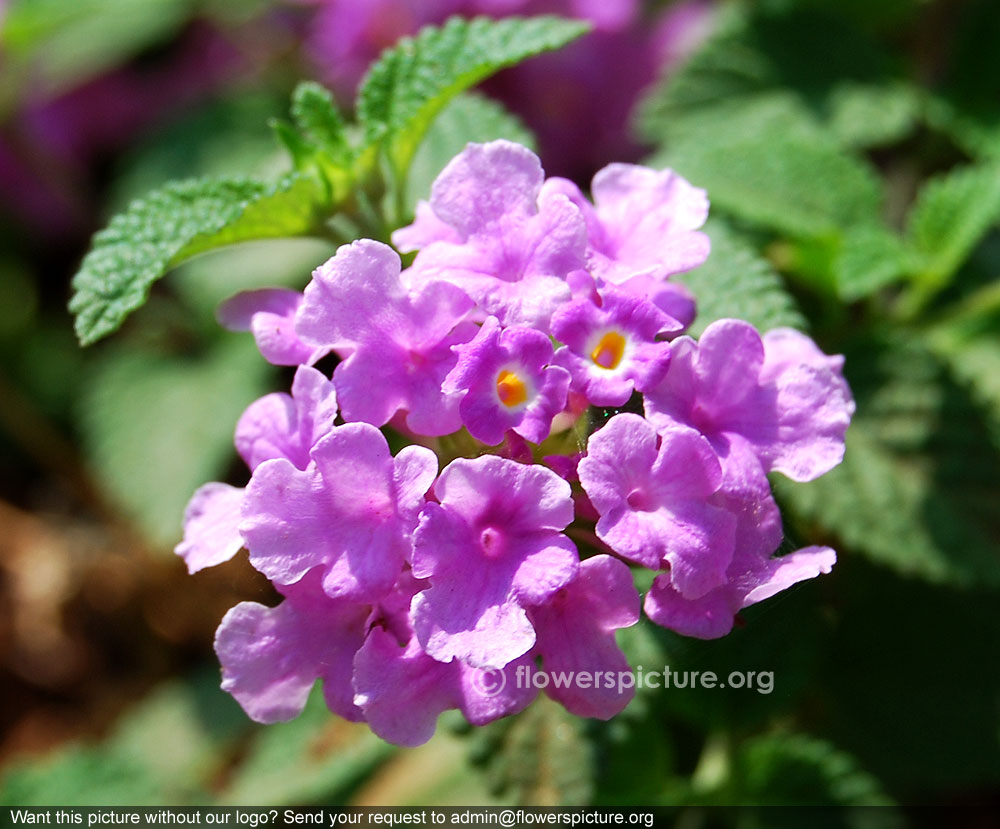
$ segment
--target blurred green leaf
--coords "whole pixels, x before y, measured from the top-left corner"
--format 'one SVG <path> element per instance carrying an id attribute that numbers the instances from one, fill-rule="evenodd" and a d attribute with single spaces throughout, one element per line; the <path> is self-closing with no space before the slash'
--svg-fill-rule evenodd
<path id="1" fill-rule="evenodd" d="M 937 290 L 946 285 L 989 229 L 1000 221 L 1000 162 L 958 168 L 928 181 L 922 188 L 908 218 L 907 236 L 917 258 L 917 278 L 931 290 Z"/>
<path id="2" fill-rule="evenodd" d="M 846 302 L 852 302 L 870 295 L 900 279 L 912 270 L 912 255 L 901 238 L 886 227 L 872 224 L 851 229 L 845 236 L 834 265 L 836 287 L 839 297 Z"/>
<path id="3" fill-rule="evenodd" d="M 497 793 L 510 796 L 517 805 L 534 806 L 582 806 L 589 803 L 593 792 L 595 772 L 593 746 L 586 736 L 584 721 L 570 714 L 560 705 L 541 695 L 529 708 L 517 715 L 500 720 L 473 731 L 471 737 L 474 762 L 483 767 L 491 788 Z"/>
<path id="4" fill-rule="evenodd" d="M 106 69 L 116 66 L 145 48 L 174 34 L 192 14 L 192 0 L 20 0 L 12 0 L 0 30 L 0 40 L 6 63 L 4 72 L 16 80 L 23 68 L 30 67 L 33 93 L 52 95 L 70 86 L 78 84 Z"/>
<path id="5" fill-rule="evenodd" d="M 856 759 L 825 741 L 799 734 L 774 734 L 754 738 L 742 744 L 734 759 L 730 785 L 735 795 L 733 802 L 763 805 L 797 805 L 886 806 L 893 802 L 884 792 L 878 780 L 860 767 Z"/>
<path id="6" fill-rule="evenodd" d="M 219 690 L 216 670 L 198 675 L 185 682 L 175 681 L 161 685 L 119 719 L 111 733 L 100 742 L 74 745 L 44 759 L 17 763 L 5 776 L 0 791 L 1 806 L 110 806 L 187 805 L 207 802 L 210 779 L 221 770 L 233 742 L 252 726 L 230 697 Z"/>
<path id="7" fill-rule="evenodd" d="M 712 218 L 705 227 L 713 245 L 706 263 L 692 271 L 674 278 L 692 290 L 698 301 L 698 315 L 691 332 L 698 336 L 711 321 L 723 318 L 739 318 L 749 321 L 762 331 L 784 326 L 804 328 L 805 322 L 795 305 L 794 301 L 784 289 L 781 279 L 767 261 L 759 256 L 749 243 L 722 221 Z"/>
<path id="8" fill-rule="evenodd" d="M 917 342 L 898 340 L 890 341 L 860 340 L 846 356 L 847 374 L 858 401 L 858 411 L 847 435 L 847 448 L 842 464 L 816 481 L 798 485 L 776 476 L 775 489 L 799 518 L 836 537 L 845 546 L 897 571 L 939 583 L 1000 585 L 1000 558 L 994 540 L 999 529 L 995 505 L 1000 494 L 1000 455 L 991 445 L 985 424 L 963 390 L 950 379 L 940 361 Z"/>
<path id="9" fill-rule="evenodd" d="M 320 690 L 315 688 L 302 714 L 290 722 L 271 725 L 257 732 L 243 760 L 232 773 L 225 786 L 217 795 L 217 803 L 224 805 L 265 806 L 272 807 L 316 803 L 334 804 L 343 803 L 347 792 L 365 775 L 389 757 L 396 749 L 373 734 L 366 725 L 347 722 L 331 714 L 324 704 Z"/>
<path id="10" fill-rule="evenodd" d="M 968 388 L 970 394 L 991 416 L 993 445 L 1000 450 L 1000 336 L 995 329 L 977 333 L 964 332 L 957 326 L 947 325 L 935 329 L 930 336 L 929 341 L 936 354 L 947 362 L 953 375 L 959 383 Z"/>
<path id="11" fill-rule="evenodd" d="M 835 10 L 781 8 L 779 4 L 760 4 L 753 12 L 746 6 L 733 5 L 724 10 L 715 35 L 679 69 L 672 68 L 648 94 L 638 112 L 637 129 L 649 143 L 669 144 L 696 129 L 706 135 L 714 129 L 741 136 L 754 119 L 744 116 L 737 127 L 725 125 L 726 111 L 761 112 L 782 99 L 787 113 L 795 112 L 795 128 L 825 133 L 827 142 L 833 137 L 848 147 L 878 146 L 902 138 L 914 127 L 918 110 L 916 94 L 886 51 Z"/>
<path id="12" fill-rule="evenodd" d="M 732 119 L 728 131 L 687 136 L 656 157 L 655 166 L 669 166 L 709 192 L 713 205 L 756 225 L 796 237 L 839 237 L 846 226 L 877 223 L 882 199 L 880 184 L 874 173 L 865 163 L 842 152 L 830 143 L 781 130 L 768 131 L 756 134 L 751 130 L 744 131 L 740 120 Z"/>
<path id="13" fill-rule="evenodd" d="M 534 137 L 518 118 L 510 113 L 499 103 L 479 95 L 467 93 L 456 97 L 445 107 L 431 125 L 414 157 L 407 181 L 408 203 L 413 205 L 419 198 L 428 199 L 433 181 L 447 163 L 464 148 L 468 142 L 483 142 L 504 138 L 534 149 L 536 144 Z"/>
<path id="14" fill-rule="evenodd" d="M 326 200 L 317 180 L 292 173 L 273 186 L 251 179 L 206 179 L 175 182 L 133 203 L 93 239 L 92 247 L 73 280 L 74 293 L 69 309 L 77 315 L 76 332 L 82 344 L 88 345 L 117 330 L 128 315 L 145 302 L 152 284 L 170 267 L 207 250 L 245 240 L 308 235 L 316 231 L 320 220 L 317 212 Z"/>
<path id="15" fill-rule="evenodd" d="M 250 337 L 225 334 L 218 344 L 196 357 L 186 358 L 133 349 L 110 352 L 99 364 L 80 401 L 80 422 L 86 452 L 94 472 L 109 493 L 158 545 L 171 546 L 180 538 L 180 519 L 188 499 L 199 485 L 223 473 L 232 456 L 232 427 L 246 406 L 264 391 L 270 368 L 260 357 Z"/>
<path id="16" fill-rule="evenodd" d="M 870 148 L 890 145 L 903 139 L 913 131 L 922 113 L 921 95 L 915 87 L 903 81 L 889 81 L 879 84 L 862 84 L 846 81 L 834 87 L 828 99 L 829 127 L 842 145 L 854 148 Z"/>
<path id="17" fill-rule="evenodd" d="M 557 49 L 584 34 L 590 27 L 584 22 L 544 16 L 531 18 L 508 18 L 496 21 L 485 18 L 468 19 L 452 18 L 440 28 L 428 27 L 412 38 L 405 38 L 384 53 L 369 71 L 360 89 L 357 104 L 358 118 L 365 132 L 365 144 L 369 147 L 382 144 L 399 182 L 403 182 L 412 159 L 432 120 L 454 96 L 503 68 L 518 63 L 531 56 Z"/>

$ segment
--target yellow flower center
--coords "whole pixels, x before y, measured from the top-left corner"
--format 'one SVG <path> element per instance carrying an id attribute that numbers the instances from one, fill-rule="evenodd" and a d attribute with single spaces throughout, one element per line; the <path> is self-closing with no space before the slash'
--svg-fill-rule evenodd
<path id="1" fill-rule="evenodd" d="M 496 382 L 497 392 L 501 402 L 510 409 L 527 401 L 527 388 L 524 382 L 515 374 L 507 370 L 502 370 L 499 374 Z"/>
<path id="2" fill-rule="evenodd" d="M 589 356 L 596 365 L 609 370 L 617 367 L 621 361 L 625 350 L 625 338 L 616 331 L 609 331 L 603 335 Z"/>

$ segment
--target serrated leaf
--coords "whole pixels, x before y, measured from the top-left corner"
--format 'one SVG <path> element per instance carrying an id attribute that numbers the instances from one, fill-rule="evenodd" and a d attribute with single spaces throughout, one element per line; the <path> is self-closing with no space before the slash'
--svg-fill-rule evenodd
<path id="1" fill-rule="evenodd" d="M 901 573 L 951 585 L 1000 585 L 1000 558 L 994 540 L 999 529 L 995 505 L 1000 493 L 1000 454 L 991 445 L 986 427 L 966 393 L 951 381 L 938 359 L 915 343 L 864 341 L 846 354 L 848 377 L 858 401 L 858 411 L 848 432 L 844 462 L 818 480 L 799 485 L 775 475 L 774 488 L 791 509 L 789 514 L 834 536 L 835 541 Z"/>
<path id="2" fill-rule="evenodd" d="M 898 138 L 912 125 L 915 112 L 907 87 L 882 49 L 845 21 L 842 15 L 813 9 L 770 10 L 761 4 L 754 12 L 741 5 L 724 10 L 715 34 L 681 68 L 671 67 L 647 95 L 637 111 L 637 130 L 649 143 L 668 143 L 693 130 L 708 131 L 712 125 L 726 132 L 724 113 L 729 108 L 757 108 L 773 96 L 782 96 L 796 111 L 796 120 L 841 139 L 845 146 L 867 146 Z M 850 120 L 861 112 L 867 118 L 861 125 Z"/>
<path id="3" fill-rule="evenodd" d="M 488 98 L 470 93 L 458 95 L 445 107 L 430 127 L 413 160 L 407 180 L 408 203 L 412 205 L 420 198 L 428 198 L 432 182 L 448 162 L 463 149 L 468 142 L 483 142 L 504 138 L 534 149 L 536 143 L 533 135 L 516 116 L 507 111 L 501 104 Z"/>
<path id="4" fill-rule="evenodd" d="M 232 456 L 232 425 L 252 399 L 263 393 L 269 370 L 249 338 L 227 334 L 219 345 L 194 360 L 134 350 L 109 353 L 96 370 L 80 402 L 80 420 L 86 454 L 92 470 L 113 500 L 144 529 L 151 540 L 169 549 L 180 537 L 180 517 L 192 492 L 201 484 L 223 473 Z"/>
<path id="5" fill-rule="evenodd" d="M 293 92 L 291 111 L 293 120 L 301 135 L 315 146 L 327 152 L 336 160 L 347 162 L 351 155 L 346 133 L 346 124 L 335 103 L 331 92 L 317 83 L 308 81 L 299 83 Z"/>
<path id="6" fill-rule="evenodd" d="M 784 326 L 804 328 L 805 322 L 795 305 L 794 301 L 785 290 L 780 277 L 765 259 L 760 257 L 752 247 L 723 222 L 712 218 L 705 227 L 713 245 L 707 263 L 692 271 L 675 277 L 694 292 L 698 306 L 698 315 L 691 331 L 697 336 L 712 321 L 723 318 L 737 318 L 749 321 L 762 331 Z"/>
<path id="7" fill-rule="evenodd" d="M 535 55 L 559 48 L 585 33 L 589 28 L 588 23 L 544 16 L 531 18 L 508 18 L 501 20 L 452 18 L 441 27 L 428 27 L 412 38 L 405 38 L 382 55 L 363 81 L 357 104 L 358 118 L 365 132 L 365 143 L 371 147 L 381 142 L 398 178 L 402 181 L 415 152 L 434 117 L 454 96 L 499 70 Z"/>
<path id="8" fill-rule="evenodd" d="M 273 186 L 251 179 L 206 179 L 175 182 L 133 203 L 93 239 L 92 246 L 73 280 L 74 294 L 69 307 L 77 317 L 75 325 L 79 341 L 86 346 L 115 331 L 132 311 L 144 304 L 151 286 L 167 269 L 199 253 L 236 242 L 254 239 L 307 235 L 316 230 L 319 210 L 326 203 L 323 188 L 314 178 L 292 174 Z"/>
<path id="9" fill-rule="evenodd" d="M 994 332 L 984 332 L 974 335 L 968 335 L 952 327 L 945 327 L 933 331 L 928 341 L 936 353 L 947 362 L 952 374 L 958 382 L 967 388 L 974 400 L 986 410 L 991 418 L 993 444 L 1000 450 L 1000 335 Z"/>
<path id="10" fill-rule="evenodd" d="M 908 218 L 907 235 L 918 259 L 919 278 L 935 289 L 947 283 L 989 229 L 1000 221 L 1000 162 L 958 168 L 931 180 L 923 186 Z"/>
<path id="11" fill-rule="evenodd" d="M 871 148 L 889 145 L 904 139 L 915 127 L 921 112 L 921 97 L 916 88 L 902 81 L 891 81 L 875 84 L 866 84 L 846 81 L 833 88 L 827 104 L 829 112 L 828 123 L 831 130 L 843 146 L 855 148 Z"/>
<path id="12" fill-rule="evenodd" d="M 730 785 L 735 794 L 735 802 L 762 805 L 888 806 L 894 802 L 885 794 L 879 781 L 861 767 L 856 759 L 825 741 L 799 734 L 759 736 L 742 744 L 735 757 Z M 880 824 L 887 818 L 890 814 L 882 814 Z"/>
<path id="13" fill-rule="evenodd" d="M 827 142 L 776 130 L 772 133 L 744 134 L 739 121 L 731 121 L 729 130 L 708 135 L 686 136 L 656 158 L 655 164 L 669 166 L 709 192 L 713 205 L 754 224 L 796 237 L 838 237 L 846 226 L 876 223 L 878 219 L 882 196 L 879 181 L 871 168 L 859 159 L 849 156 Z"/>
<path id="14" fill-rule="evenodd" d="M 834 265 L 837 294 L 846 302 L 852 302 L 870 295 L 896 281 L 908 272 L 911 266 L 911 259 L 908 249 L 898 236 L 883 226 L 874 225 L 853 228 L 846 234 Z"/>

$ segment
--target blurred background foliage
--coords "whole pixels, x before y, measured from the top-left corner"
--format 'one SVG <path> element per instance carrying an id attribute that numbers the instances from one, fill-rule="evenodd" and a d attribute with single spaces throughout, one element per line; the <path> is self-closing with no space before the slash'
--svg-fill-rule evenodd
<path id="1" fill-rule="evenodd" d="M 597 15 L 594 32 L 565 50 L 509 71 L 449 105 L 418 150 L 405 202 L 409 208 L 466 140 L 510 137 L 539 147 L 546 169 L 581 181 L 613 159 L 673 167 L 710 193 L 713 252 L 706 266 L 680 278 L 700 297 L 698 329 L 724 315 L 806 329 L 828 353 L 841 353 L 858 405 L 844 465 L 810 485 L 774 480 L 785 515 L 787 547 L 830 542 L 841 554 L 834 572 L 747 610 L 743 625 L 725 639 L 703 643 L 644 625 L 619 633 L 633 664 L 685 670 L 773 670 L 775 690 L 645 691 L 609 724 L 579 720 L 543 699 L 518 717 L 476 730 L 446 716 L 427 747 L 401 751 L 326 713 L 318 694 L 296 722 L 261 728 L 219 690 L 211 636 L 225 609 L 241 599 L 270 600 L 269 589 L 242 558 L 191 578 L 171 553 L 188 495 L 206 479 L 240 478 L 231 443 L 233 424 L 250 400 L 288 380 L 258 358 L 249 336 L 224 332 L 213 319 L 218 302 L 248 286 L 302 285 L 333 245 L 304 239 L 250 243 L 202 256 L 174 271 L 114 338 L 84 351 L 77 346 L 65 306 L 72 276 L 93 233 L 133 199 L 175 177 L 281 172 L 283 153 L 264 124 L 286 116 L 288 94 L 299 77 L 317 77 L 347 103 L 365 65 L 398 36 L 448 13 L 494 11 L 497 3 L 184 0 L 10 0 L 0 16 L 0 804 L 659 804 L 768 803 L 879 804 L 903 826 L 922 805 L 958 806 L 971 823 L 1000 811 L 1000 85 L 1000 5 L 993 0 L 779 0 L 655 3 L 512 2 L 509 9 Z"/>

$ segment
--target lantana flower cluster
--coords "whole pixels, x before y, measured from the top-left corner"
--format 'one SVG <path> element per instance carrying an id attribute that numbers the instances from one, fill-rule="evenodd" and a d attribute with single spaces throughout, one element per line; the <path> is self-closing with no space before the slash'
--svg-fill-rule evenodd
<path id="1" fill-rule="evenodd" d="M 251 404 L 237 425 L 235 443 L 251 474 L 246 488 L 207 483 L 191 499 L 179 552 L 191 572 L 225 561 L 242 549 L 284 598 L 276 607 L 244 601 L 226 613 L 215 638 L 225 688 L 256 721 L 268 723 L 296 717 L 318 678 L 330 710 L 397 744 L 416 745 L 430 739 L 441 711 L 457 708 L 476 725 L 516 713 L 538 694 L 531 672 L 615 672 L 630 670 L 614 634 L 646 617 L 684 635 L 706 638 L 725 636 L 739 610 L 833 567 L 834 550 L 815 546 L 777 557 L 783 530 L 766 474 L 776 470 L 797 481 L 813 480 L 840 462 L 854 401 L 841 374 L 842 358 L 825 356 L 807 336 L 788 328 L 761 333 L 745 321 L 713 321 L 697 340 L 683 334 L 695 316 L 695 299 L 670 276 L 698 267 L 709 255 L 706 194 L 671 171 L 614 163 L 596 174 L 589 199 L 571 181 L 545 177 L 537 156 L 517 143 L 500 141 L 468 147 L 443 170 L 412 224 L 393 234 L 393 247 L 367 239 L 345 246 L 315 271 L 304 293 L 271 289 L 237 296 L 219 310 L 225 325 L 252 331 L 265 359 L 297 367 L 290 394 L 274 393 Z M 633 691 L 618 684 L 568 683 L 545 691 L 575 715 L 608 719 L 627 706 Z M 652 585 L 643 600 L 635 585 L 636 570 L 652 570 Z M 417 254 L 404 271 L 398 252 Z M 335 363 L 331 378 L 314 366 Z"/>

